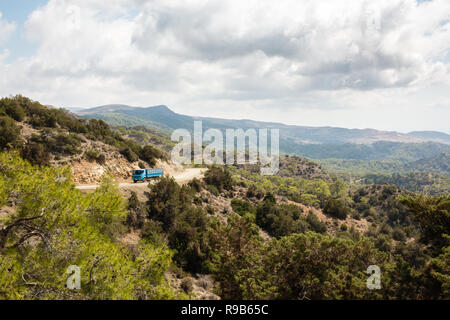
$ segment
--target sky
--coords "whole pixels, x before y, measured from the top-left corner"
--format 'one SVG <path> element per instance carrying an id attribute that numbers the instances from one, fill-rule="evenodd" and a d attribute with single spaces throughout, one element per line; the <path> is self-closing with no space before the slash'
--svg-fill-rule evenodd
<path id="1" fill-rule="evenodd" d="M 336 126 L 350 128 L 371 128 L 404 132 L 416 130 L 435 130 L 450 133 L 450 0 L 419 1 L 415 0 L 229 0 L 225 1 L 205 0 L 0 0 L 0 97 L 21 94 L 45 104 L 61 107 L 92 107 L 108 104 L 125 104 L 135 106 L 167 105 L 176 112 L 189 115 L 281 122 L 288 124 L 315 126 Z"/>

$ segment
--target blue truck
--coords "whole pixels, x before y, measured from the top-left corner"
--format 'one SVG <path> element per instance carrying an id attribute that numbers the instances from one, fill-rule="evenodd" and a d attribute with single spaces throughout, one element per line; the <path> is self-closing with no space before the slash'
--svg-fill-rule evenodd
<path id="1" fill-rule="evenodd" d="M 140 181 L 144 182 L 153 178 L 157 178 L 162 177 L 164 173 L 162 168 L 158 168 L 156 169 L 140 169 L 134 170 L 133 169 L 132 178 L 135 184 L 136 182 Z"/>

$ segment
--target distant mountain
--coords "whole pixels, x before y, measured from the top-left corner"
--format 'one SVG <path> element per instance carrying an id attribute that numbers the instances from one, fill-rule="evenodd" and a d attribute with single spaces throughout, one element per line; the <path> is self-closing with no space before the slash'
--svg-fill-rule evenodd
<path id="1" fill-rule="evenodd" d="M 221 129 L 234 129 L 241 128 L 245 130 L 251 128 L 280 128 L 280 148 L 282 152 L 304 156 L 316 159 L 333 158 L 371 160 L 395 160 L 414 161 L 444 152 L 450 151 L 450 141 L 434 142 L 438 133 L 432 137 L 412 135 L 389 131 L 381 131 L 373 129 L 351 129 L 332 127 L 315 127 L 287 125 L 280 123 L 264 122 L 249 120 L 236 120 L 189 116 L 176 113 L 166 106 L 162 105 L 151 107 L 133 107 L 125 105 L 107 105 L 76 112 L 83 117 L 102 119 L 112 125 L 137 126 L 146 126 L 170 132 L 175 129 L 181 128 L 193 131 L 194 120 L 202 120 L 204 129 L 214 128 Z M 444 134 L 442 132 L 441 141 Z"/>
<path id="2" fill-rule="evenodd" d="M 278 128 L 283 131 L 285 138 L 293 140 L 298 143 L 313 144 L 329 143 L 338 144 L 346 143 L 363 144 L 370 144 L 379 141 L 402 142 L 413 143 L 429 141 L 433 141 L 438 138 L 450 144 L 450 135 L 438 132 L 429 133 L 425 132 L 417 132 L 409 134 L 405 134 L 389 131 L 381 131 L 373 129 L 351 129 L 332 127 L 314 127 L 286 125 L 281 123 L 262 122 L 250 120 L 236 120 L 213 118 L 187 116 L 176 113 L 164 105 L 142 108 L 144 107 L 133 107 L 125 105 L 107 105 L 89 109 L 77 110 L 77 113 L 86 117 L 107 118 L 114 114 L 117 119 L 110 119 L 114 121 L 122 121 L 137 125 L 141 125 L 145 122 L 150 122 L 150 125 L 157 125 L 171 129 L 183 128 L 193 130 L 193 120 L 202 120 L 205 128 L 216 128 L 220 129 L 229 128 Z"/>
<path id="3" fill-rule="evenodd" d="M 408 133 L 408 135 L 427 140 L 437 142 L 450 144 L 450 135 L 442 132 L 432 131 L 416 131 Z"/>

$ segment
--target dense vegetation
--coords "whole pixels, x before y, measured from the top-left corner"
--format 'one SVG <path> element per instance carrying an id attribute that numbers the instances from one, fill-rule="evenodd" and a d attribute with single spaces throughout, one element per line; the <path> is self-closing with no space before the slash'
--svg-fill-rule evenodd
<path id="1" fill-rule="evenodd" d="M 389 175 L 385 174 L 370 174 L 363 176 L 363 183 L 368 185 L 373 184 L 384 185 L 392 185 L 411 191 L 431 195 L 450 194 L 450 178 L 443 177 L 435 174 L 420 172 L 402 174 L 394 173 Z"/>
<path id="2" fill-rule="evenodd" d="M 186 272 L 212 274 L 217 284 L 217 293 L 224 299 L 348 299 L 370 298 L 422 299 L 450 298 L 449 260 L 450 196 L 433 197 L 415 196 L 393 187 L 371 186 L 352 191 L 340 180 L 320 183 L 322 189 L 310 189 L 319 201 L 315 204 L 335 220 L 344 218 L 335 213 L 331 201 L 338 202 L 348 213 L 371 219 L 372 225 L 366 233 L 361 233 L 352 228 L 333 233 L 313 213 L 293 204 L 285 204 L 278 199 L 286 189 L 284 184 L 293 182 L 289 177 L 264 177 L 267 181 L 257 182 L 239 178 L 239 171 L 212 167 L 203 181 L 196 180 L 181 187 L 173 179 L 165 178 L 150 186 L 147 202 L 140 202 L 134 194 L 126 203 L 112 182 L 107 180 L 94 194 L 83 195 L 72 186 L 68 168 L 34 167 L 9 151 L 0 155 L 0 206 L 11 211 L 0 220 L 1 298 L 62 299 L 80 298 L 85 299 L 151 299 L 185 297 L 166 283 L 163 276 L 174 263 Z M 231 198 L 232 212 L 226 213 L 226 222 L 218 219 L 206 196 L 212 190 L 225 199 L 244 185 L 244 199 Z M 69 265 L 78 265 L 82 271 L 82 291 L 71 291 L 64 287 L 67 277 L 66 270 Z M 366 268 L 374 263 L 382 269 L 382 290 L 366 289 Z M 129 228 L 140 231 L 141 239 L 137 245 L 125 245 L 118 240 Z M 269 238 L 261 238 L 260 230 L 267 232 Z M 318 181 L 309 181 L 314 186 Z"/>
<path id="3" fill-rule="evenodd" d="M 413 162 L 393 161 L 374 161 L 356 160 L 326 159 L 318 160 L 327 170 L 337 175 L 350 182 L 356 182 L 369 185 L 372 184 L 387 184 L 396 186 L 413 192 L 417 192 L 431 195 L 448 194 L 450 191 L 450 168 L 448 164 L 450 157 L 448 154 L 441 154 L 430 159 L 425 159 Z"/>
<path id="4" fill-rule="evenodd" d="M 144 239 L 148 241 L 162 241 L 176 252 L 174 258 L 177 264 L 185 270 L 194 273 L 211 273 L 217 282 L 219 296 L 226 299 L 379 299 L 424 299 L 449 298 L 448 256 L 449 252 L 448 234 L 450 230 L 450 200 L 449 196 L 435 197 L 414 196 L 394 187 L 375 186 L 362 188 L 354 192 L 348 189 L 342 181 L 324 182 L 328 191 L 323 197 L 323 209 L 334 219 L 343 219 L 341 211 L 370 219 L 373 223 L 366 233 L 361 233 L 352 228 L 333 234 L 328 233 L 327 226 L 310 211 L 306 212 L 298 205 L 281 203 L 277 198 L 284 188 L 272 188 L 275 194 L 264 190 L 262 197 L 258 199 L 255 192 L 243 199 L 231 198 L 232 212 L 226 214 L 227 222 L 220 222 L 204 196 L 213 190 L 219 192 L 219 196 L 227 198 L 231 191 L 244 185 L 236 175 L 230 180 L 230 170 L 212 166 L 203 182 L 197 181 L 181 187 L 172 180 L 165 178 L 150 187 L 147 204 L 139 203 L 135 206 L 147 217 L 142 227 Z M 367 266 L 377 264 L 383 270 L 381 290 L 370 290 L 366 288 Z M 260 235 L 260 229 L 272 236 L 264 240 Z M 264 184 L 256 183 L 256 189 L 265 189 Z M 225 188 L 222 180 L 228 181 Z"/>
<path id="5" fill-rule="evenodd" d="M 296 154 L 313 159 L 343 159 L 366 160 L 395 161 L 406 161 L 411 162 L 416 161 L 450 151 L 450 145 L 442 144 L 433 142 L 419 143 L 403 143 L 381 141 L 371 144 L 315 144 L 293 145 L 287 152 Z"/>
<path id="6" fill-rule="evenodd" d="M 0 206 L 4 211 L 8 207 L 12 209 L 11 214 L 1 215 L 0 224 L 0 299 L 163 299 L 180 297 L 164 282 L 164 274 L 171 264 L 172 252 L 165 244 L 143 240 L 131 249 L 116 240 L 127 230 L 125 224 L 127 215 L 126 202 L 119 193 L 117 187 L 107 179 L 94 194 L 83 195 L 73 187 L 69 168 L 60 168 L 34 167 L 13 153 L 0 153 Z M 81 290 L 69 290 L 65 287 L 68 276 L 67 269 L 71 264 L 81 268 Z"/>

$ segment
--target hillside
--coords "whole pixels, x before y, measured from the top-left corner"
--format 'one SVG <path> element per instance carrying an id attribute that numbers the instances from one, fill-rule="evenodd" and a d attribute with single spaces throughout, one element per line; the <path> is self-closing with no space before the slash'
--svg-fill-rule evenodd
<path id="1" fill-rule="evenodd" d="M 450 151 L 445 153 L 441 153 L 435 156 L 419 160 L 410 164 L 410 168 L 414 170 L 420 171 L 435 172 L 442 174 L 450 178 Z"/>
<path id="2" fill-rule="evenodd" d="M 133 140 L 125 137 L 114 131 L 102 120 L 92 119 L 88 120 L 77 117 L 62 109 L 44 106 L 25 97 L 17 96 L 13 98 L 4 98 L 0 100 L 0 149 L 5 150 L 15 149 L 25 159 L 33 164 L 59 167 L 67 165 L 72 169 L 73 181 L 79 184 L 98 183 L 104 174 L 110 174 L 119 180 L 127 180 L 132 170 L 141 167 L 153 167 L 159 159 L 167 159 L 166 154 L 149 143 L 139 144 Z"/>
<path id="3" fill-rule="evenodd" d="M 375 184 L 383 184 L 394 185 L 400 188 L 415 192 L 432 195 L 447 194 L 450 192 L 450 168 L 449 164 L 450 160 L 449 153 L 441 153 L 435 156 L 415 161 L 404 161 L 394 160 L 388 161 L 372 160 L 340 159 L 323 159 L 315 160 L 319 163 L 329 172 L 340 176 L 349 181 L 357 181 L 368 185 Z"/>

